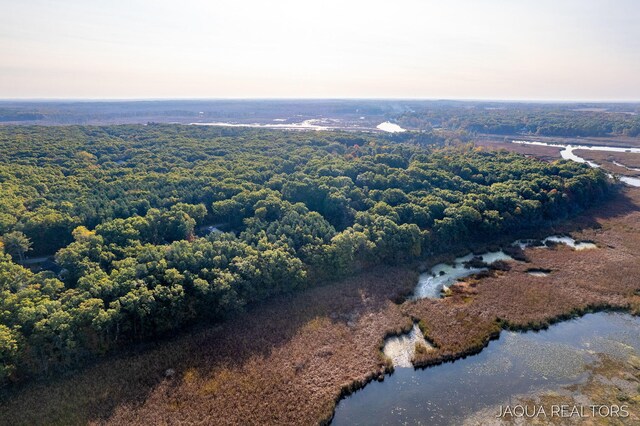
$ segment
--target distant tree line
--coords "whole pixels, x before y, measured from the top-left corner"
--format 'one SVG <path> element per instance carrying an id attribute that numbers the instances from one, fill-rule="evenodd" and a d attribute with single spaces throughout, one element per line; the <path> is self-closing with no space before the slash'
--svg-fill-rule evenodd
<path id="1" fill-rule="evenodd" d="M 626 112 L 591 109 L 583 109 L 558 106 L 533 106 L 529 104 L 518 106 L 502 107 L 498 106 L 490 107 L 480 104 L 475 106 L 442 107 L 403 113 L 396 120 L 403 126 L 416 129 L 427 129 L 433 127 L 440 127 L 451 130 L 463 130 L 468 132 L 486 134 L 514 135 L 518 134 L 566 137 L 640 136 L 640 116 L 634 111 Z"/>

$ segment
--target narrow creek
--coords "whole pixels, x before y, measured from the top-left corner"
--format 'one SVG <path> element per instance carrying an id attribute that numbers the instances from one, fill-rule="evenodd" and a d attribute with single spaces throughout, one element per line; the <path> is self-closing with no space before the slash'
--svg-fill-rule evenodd
<path id="1" fill-rule="evenodd" d="M 481 259 L 482 263 L 489 265 L 499 260 L 509 260 L 513 259 L 502 251 L 490 252 L 475 256 L 471 254 L 461 257 L 456 258 L 453 264 L 442 263 L 434 266 L 431 270 L 420 275 L 417 286 L 414 291 L 413 299 L 430 298 L 440 298 L 443 292 L 458 281 L 471 275 L 487 270 L 487 267 L 470 266 L 469 262 L 471 262 L 475 257 Z"/>
<path id="2" fill-rule="evenodd" d="M 613 161 L 611 162 L 617 166 L 622 167 L 626 169 L 631 171 L 635 171 L 640 172 L 640 168 L 630 167 L 616 161 Z"/>
<path id="3" fill-rule="evenodd" d="M 584 382 L 589 376 L 588 367 L 597 361 L 599 353 L 623 360 L 640 355 L 640 318 L 620 313 L 597 313 L 553 325 L 549 329 L 537 332 L 519 332 L 503 331 L 498 341 L 493 341 L 480 354 L 426 369 L 398 368 L 382 382 L 375 382 L 341 401 L 337 406 L 332 425 L 416 424 L 443 425 L 462 424 L 465 419 L 483 410 L 495 410 L 494 417 L 498 412 L 497 406 L 510 403 L 519 396 L 526 396 L 538 391 L 549 390 Z"/>
<path id="4" fill-rule="evenodd" d="M 432 298 L 441 298 L 450 286 L 463 279 L 477 273 L 488 270 L 490 265 L 498 261 L 515 260 L 510 256 L 500 249 L 500 251 L 488 252 L 477 255 L 470 253 L 464 256 L 456 258 L 451 264 L 445 263 L 441 263 L 436 265 L 427 272 L 423 273 L 419 276 L 418 283 L 411 298 L 413 299 Z M 546 248 L 549 243 L 564 244 L 578 250 L 592 249 L 598 247 L 590 242 L 579 242 L 568 236 L 561 236 L 553 235 L 546 238 L 540 242 L 540 248 Z M 534 247 L 536 242 L 533 240 L 518 240 L 513 243 L 523 249 L 529 247 Z"/>
<path id="5" fill-rule="evenodd" d="M 640 153 L 640 148 L 632 148 L 603 146 L 581 145 L 570 145 L 557 144 L 534 141 L 513 140 L 512 143 L 526 145 L 537 145 L 563 148 L 560 153 L 562 158 L 581 163 L 585 163 L 594 168 L 600 168 L 600 165 L 594 162 L 585 159 L 577 155 L 572 151 L 577 150 L 585 150 L 609 152 L 628 153 Z M 621 175 L 615 175 L 608 173 L 608 176 L 617 178 L 622 182 L 630 186 L 636 187 L 640 187 L 640 178 Z M 626 167 L 630 170 L 634 169 Z"/>
<path id="6" fill-rule="evenodd" d="M 456 258 L 451 264 L 445 263 L 438 264 L 419 276 L 418 282 L 410 299 L 414 300 L 426 298 L 438 299 L 443 297 L 450 286 L 467 277 L 488 270 L 490 266 L 499 261 L 516 261 L 503 250 L 486 252 L 478 255 L 472 253 Z M 386 338 L 382 353 L 392 360 L 394 367 L 411 367 L 417 345 L 422 345 L 426 351 L 434 348 L 427 342 L 418 326 L 415 324 L 409 332 L 402 335 Z M 516 240 L 511 246 L 518 246 L 522 249 L 528 248 L 545 249 L 551 244 L 564 244 L 578 251 L 597 248 L 596 244 L 589 242 L 579 242 L 569 236 L 553 235 L 541 240 Z M 542 269 L 532 269 L 527 271 L 531 276 L 542 277 L 548 276 L 551 271 Z"/>

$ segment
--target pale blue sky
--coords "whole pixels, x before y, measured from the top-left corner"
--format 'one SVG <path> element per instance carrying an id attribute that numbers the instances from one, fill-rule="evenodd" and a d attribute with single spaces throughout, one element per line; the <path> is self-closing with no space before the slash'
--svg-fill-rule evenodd
<path id="1" fill-rule="evenodd" d="M 394 1 L 326 0 L 321 1 L 255 0 L 170 1 L 160 0 L 0 0 L 0 98 L 203 98 L 284 97 L 441 98 L 474 99 L 640 100 L 640 0 L 398 0 Z"/>

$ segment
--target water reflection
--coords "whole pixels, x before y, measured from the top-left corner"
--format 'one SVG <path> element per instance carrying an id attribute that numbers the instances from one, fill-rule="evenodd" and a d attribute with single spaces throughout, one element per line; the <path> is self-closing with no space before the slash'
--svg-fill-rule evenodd
<path id="1" fill-rule="evenodd" d="M 465 256 L 456 258 L 452 264 L 442 263 L 435 265 L 431 270 L 420 275 L 412 299 L 433 298 L 441 298 L 449 287 L 464 278 L 488 270 L 490 265 L 498 261 L 504 261 L 515 260 L 510 256 L 501 250 L 499 251 L 487 252 L 480 255 L 469 254 Z M 541 241 L 529 240 L 517 240 L 512 244 L 523 249 L 533 247 L 547 248 L 549 243 L 564 244 L 569 246 L 576 250 L 596 249 L 596 244 L 589 242 L 579 242 L 568 236 L 552 235 Z"/>
<path id="2" fill-rule="evenodd" d="M 420 370 L 401 368 L 381 382 L 374 382 L 339 403 L 333 422 L 336 425 L 422 424 L 439 425 L 461 424 L 464 418 L 486 408 L 508 403 L 511 398 L 540 390 L 579 383 L 587 378 L 586 367 L 595 361 L 597 354 L 603 353 L 621 359 L 640 354 L 640 318 L 618 313 L 597 313 L 554 325 L 544 331 L 522 333 L 503 331 L 499 340 L 493 342 L 479 354 L 455 362 Z"/>
<path id="3" fill-rule="evenodd" d="M 487 266 L 471 266 L 467 263 L 472 261 L 475 257 L 483 263 L 489 265 L 499 260 L 512 260 L 511 257 L 502 251 L 489 252 L 476 256 L 469 254 L 465 256 L 456 258 L 453 264 L 449 264 L 443 263 L 435 265 L 430 271 L 420 275 L 417 286 L 414 292 L 413 299 L 432 298 L 440 298 L 443 291 L 461 279 L 480 272 L 488 270 Z"/>
<path id="4" fill-rule="evenodd" d="M 421 346 L 424 350 L 433 350 L 433 348 L 425 339 L 423 333 L 415 322 L 409 333 L 398 336 L 391 337 L 385 340 L 385 344 L 382 352 L 390 359 L 396 368 L 407 368 L 413 366 L 412 361 L 415 355 L 417 345 Z"/>

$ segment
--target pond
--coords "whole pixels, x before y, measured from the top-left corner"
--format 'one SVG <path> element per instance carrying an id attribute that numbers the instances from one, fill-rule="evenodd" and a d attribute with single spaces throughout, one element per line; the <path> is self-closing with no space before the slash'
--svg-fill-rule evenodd
<path id="1" fill-rule="evenodd" d="M 363 389 L 344 399 L 337 406 L 332 425 L 412 424 L 451 425 L 461 424 L 463 420 L 481 410 L 507 404 L 516 396 L 583 382 L 588 376 L 587 367 L 595 361 L 597 354 L 606 354 L 621 359 L 640 354 L 640 318 L 620 313 L 597 313 L 557 324 L 544 331 L 523 333 L 503 331 L 498 341 L 493 341 L 481 353 L 454 362 L 419 370 L 398 366 L 395 371 L 382 382 L 372 382 Z"/>
<path id="2" fill-rule="evenodd" d="M 590 242 L 578 242 L 572 238 L 567 236 L 551 236 L 546 238 L 542 241 L 545 245 L 549 242 L 560 244 L 564 244 L 569 246 L 579 251 L 583 250 L 594 249 L 598 247 L 595 244 Z"/>
<path id="3" fill-rule="evenodd" d="M 544 277 L 548 276 L 551 272 L 551 270 L 544 269 L 538 268 L 531 268 L 533 269 L 529 269 L 526 271 L 529 275 L 537 277 Z"/>
<path id="4" fill-rule="evenodd" d="M 414 323 L 410 332 L 399 336 L 392 336 L 385 340 L 385 344 L 383 348 L 383 353 L 390 359 L 391 359 L 395 367 L 412 367 L 412 360 L 415 354 L 416 345 L 422 345 L 425 350 L 433 350 L 432 345 L 426 341 L 422 332 L 419 328 L 417 324 Z"/>
<path id="5" fill-rule="evenodd" d="M 476 258 L 485 264 L 489 265 L 499 260 L 512 260 L 512 258 L 502 251 L 489 252 L 476 256 L 469 254 L 465 256 L 456 258 L 453 264 L 442 263 L 436 265 L 428 272 L 421 274 L 414 292 L 413 299 L 430 298 L 440 298 L 443 291 L 460 280 L 474 274 L 487 270 L 489 268 L 482 266 L 469 266 L 468 262 Z"/>
<path id="6" fill-rule="evenodd" d="M 514 242 L 513 245 L 518 245 L 521 249 L 530 248 L 548 248 L 549 244 L 550 243 L 567 245 L 578 251 L 597 248 L 597 245 L 591 242 L 583 241 L 577 241 L 570 236 L 562 235 L 553 235 L 541 240 L 522 239 Z"/>

